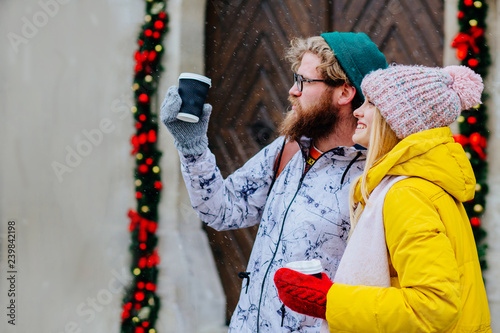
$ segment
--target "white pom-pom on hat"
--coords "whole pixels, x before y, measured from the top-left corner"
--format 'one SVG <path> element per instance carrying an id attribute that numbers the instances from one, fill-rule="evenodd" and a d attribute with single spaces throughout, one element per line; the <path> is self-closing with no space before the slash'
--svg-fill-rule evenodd
<path id="1" fill-rule="evenodd" d="M 460 99 L 462 109 L 467 110 L 481 103 L 481 94 L 484 87 L 482 79 L 480 75 L 476 73 L 471 69 L 465 66 L 448 66 L 442 69 L 451 76 L 452 76 L 453 80 L 451 87 L 458 95 Z"/>

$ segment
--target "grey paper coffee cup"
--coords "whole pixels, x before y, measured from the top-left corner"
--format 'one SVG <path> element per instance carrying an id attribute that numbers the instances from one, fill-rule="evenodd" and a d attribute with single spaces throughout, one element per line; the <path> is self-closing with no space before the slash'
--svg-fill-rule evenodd
<path id="1" fill-rule="evenodd" d="M 194 123 L 198 122 L 208 93 L 208 90 L 211 86 L 211 79 L 205 76 L 193 73 L 181 73 L 179 77 L 179 94 L 182 100 L 181 108 L 179 114 L 177 115 L 177 119 L 188 122 Z"/>
<path id="2" fill-rule="evenodd" d="M 316 277 L 321 278 L 321 274 L 323 270 L 320 260 L 316 259 L 312 259 L 314 260 L 304 261 L 299 261 L 291 262 L 286 264 L 285 267 L 299 272 L 304 274 L 316 276 Z"/>

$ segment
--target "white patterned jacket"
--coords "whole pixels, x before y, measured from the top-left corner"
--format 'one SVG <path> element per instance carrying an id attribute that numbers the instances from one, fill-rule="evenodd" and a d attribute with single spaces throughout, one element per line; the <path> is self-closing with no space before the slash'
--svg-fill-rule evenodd
<path id="1" fill-rule="evenodd" d="M 350 225 L 349 218 L 349 186 L 351 181 L 363 171 L 365 152 L 354 147 L 337 147 L 323 154 L 304 176 L 303 171 L 310 144 L 310 139 L 300 140 L 301 151 L 296 153 L 275 181 L 269 194 L 275 161 L 283 146 L 284 138 L 280 137 L 264 148 L 239 169 L 225 179 L 221 176 L 213 154 L 207 149 L 202 155 L 194 156 L 180 154 L 182 172 L 193 207 L 203 222 L 217 230 L 238 229 L 260 224 L 247 268 L 250 278 L 243 281 L 240 298 L 231 320 L 229 332 L 318 332 L 323 320 L 298 314 L 288 309 L 283 312 L 273 280 L 275 271 L 290 261 L 319 259 L 328 275 L 333 278 L 345 248 Z"/>

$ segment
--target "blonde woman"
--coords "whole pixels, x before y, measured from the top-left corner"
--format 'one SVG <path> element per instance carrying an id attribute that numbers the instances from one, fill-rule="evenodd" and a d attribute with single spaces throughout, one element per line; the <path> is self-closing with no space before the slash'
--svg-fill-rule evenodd
<path id="1" fill-rule="evenodd" d="M 364 78 L 361 86 L 366 99 L 364 104 L 353 112 L 359 122 L 352 141 L 368 148 L 365 171 L 351 189 L 352 222 L 351 237 L 335 277 L 323 274 L 321 279 L 283 268 L 275 273 L 275 281 L 281 301 L 294 311 L 326 319 L 330 332 L 491 332 L 488 304 L 470 223 L 462 204 L 474 197 L 475 179 L 471 165 L 461 146 L 454 142 L 449 125 L 465 110 L 479 104 L 483 86 L 481 77 L 465 66 L 450 66 L 443 69 L 418 66 L 393 65 L 386 69 L 373 72 Z"/>

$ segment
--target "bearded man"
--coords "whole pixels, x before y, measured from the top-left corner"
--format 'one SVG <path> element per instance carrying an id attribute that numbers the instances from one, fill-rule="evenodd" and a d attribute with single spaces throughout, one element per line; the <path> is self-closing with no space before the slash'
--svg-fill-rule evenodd
<path id="1" fill-rule="evenodd" d="M 225 179 L 221 176 L 214 157 L 208 148 L 207 129 L 212 106 L 205 104 L 199 123 L 186 123 L 176 119 L 181 103 L 177 86 L 170 87 L 161 108 L 162 121 L 173 136 L 175 146 L 179 151 L 182 172 L 192 204 L 202 221 L 217 230 L 238 229 L 260 224 L 243 282 L 239 302 L 230 321 L 229 332 L 319 332 L 322 320 L 287 310 L 280 301 L 273 280 L 274 273 L 289 262 L 316 259 L 320 260 L 326 274 L 332 279 L 344 251 L 350 227 L 348 197 L 350 181 L 361 174 L 364 162 L 363 148 L 353 145 L 352 137 L 357 123 L 351 112 L 364 101 L 360 87 L 363 77 L 373 70 L 387 67 L 385 57 L 366 34 L 332 32 L 305 39 L 294 39 L 286 55 L 292 66 L 294 82 L 289 92 L 292 109 L 283 122 L 280 130 L 281 136 L 254 156 L 243 166 Z"/>

